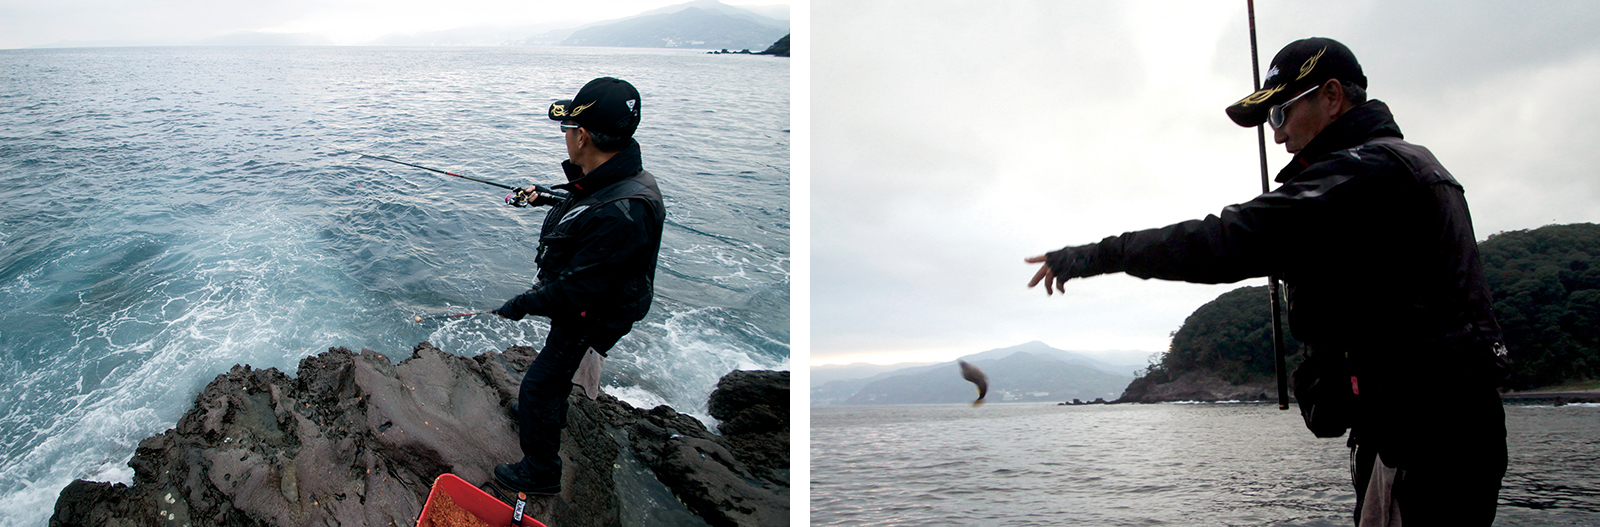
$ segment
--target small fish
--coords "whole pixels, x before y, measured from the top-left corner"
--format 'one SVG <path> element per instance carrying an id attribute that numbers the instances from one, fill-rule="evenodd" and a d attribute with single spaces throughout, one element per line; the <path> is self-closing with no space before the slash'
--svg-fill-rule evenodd
<path id="1" fill-rule="evenodd" d="M 978 397 L 971 405 L 975 407 L 982 405 L 986 396 L 988 388 L 986 375 L 977 367 L 967 362 L 958 360 L 963 379 L 975 384 L 978 392 Z"/>

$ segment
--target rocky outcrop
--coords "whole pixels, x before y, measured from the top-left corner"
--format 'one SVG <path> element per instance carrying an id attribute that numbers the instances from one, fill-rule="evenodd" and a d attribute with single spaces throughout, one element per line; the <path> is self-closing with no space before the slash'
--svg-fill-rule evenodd
<path id="1" fill-rule="evenodd" d="M 634 454 L 674 491 L 684 504 L 714 525 L 786 525 L 788 521 L 789 480 L 788 435 L 789 372 L 735 371 L 722 378 L 707 402 L 712 416 L 722 421 L 720 438 L 709 433 L 698 421 L 661 406 L 647 412 L 637 411 L 630 427 Z"/>
<path id="2" fill-rule="evenodd" d="M 396 365 L 380 353 L 336 348 L 301 361 L 296 379 L 276 370 L 236 366 L 210 383 L 173 429 L 142 441 L 129 464 L 135 471 L 133 486 L 77 480 L 63 490 L 50 525 L 411 525 L 416 521 L 434 478 L 447 471 L 488 489 L 494 465 L 520 459 L 515 423 L 509 412 L 521 375 L 536 354 L 532 348 L 518 347 L 468 358 L 445 353 L 425 342 L 414 347 L 412 357 Z M 562 440 L 563 493 L 529 500 L 527 511 L 550 525 L 774 525 L 788 522 L 787 456 L 778 467 L 769 455 L 744 454 L 729 437 L 711 434 L 696 420 L 664 406 L 645 412 L 604 394 L 596 401 L 574 394 Z M 784 411 L 784 446 L 787 450 L 787 415 Z"/>
<path id="3" fill-rule="evenodd" d="M 1117 402 L 1129 402 L 1148 403 L 1190 401 L 1215 402 L 1220 401 L 1276 401 L 1276 385 L 1274 379 L 1234 384 L 1209 371 L 1198 370 L 1186 372 L 1169 382 L 1163 383 L 1152 382 L 1146 377 L 1137 378 L 1129 384 Z"/>
<path id="4" fill-rule="evenodd" d="M 789 371 L 734 371 L 723 377 L 708 398 L 708 412 L 721 423 L 719 429 L 730 448 L 739 458 L 749 460 L 757 474 L 768 480 L 787 483 L 789 460 L 789 412 L 790 408 Z"/>
<path id="5" fill-rule="evenodd" d="M 765 50 L 755 54 L 772 55 L 780 57 L 790 57 L 790 35 L 786 35 Z"/>

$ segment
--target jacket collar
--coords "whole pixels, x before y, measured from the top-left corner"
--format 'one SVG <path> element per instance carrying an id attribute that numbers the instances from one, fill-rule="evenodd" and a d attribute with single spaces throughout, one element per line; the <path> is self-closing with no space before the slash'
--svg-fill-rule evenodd
<path id="1" fill-rule="evenodd" d="M 1403 137 L 1387 105 L 1377 100 L 1371 100 L 1349 110 L 1319 133 L 1280 171 L 1275 180 L 1280 183 L 1290 180 L 1325 155 L 1358 146 L 1378 137 Z"/>
<path id="2" fill-rule="evenodd" d="M 569 182 L 552 186 L 553 189 L 569 191 L 572 195 L 572 199 L 580 199 L 636 174 L 643 170 L 640 146 L 637 141 L 632 141 L 629 145 L 606 162 L 587 174 L 583 174 L 581 168 L 568 160 L 562 161 L 562 167 Z"/>

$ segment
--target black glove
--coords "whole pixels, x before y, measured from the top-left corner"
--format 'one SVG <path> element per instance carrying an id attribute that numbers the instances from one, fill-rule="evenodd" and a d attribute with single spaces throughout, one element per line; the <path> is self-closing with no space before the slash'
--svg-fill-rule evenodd
<path id="1" fill-rule="evenodd" d="M 525 315 L 520 313 L 513 312 L 514 316 L 506 314 L 507 310 L 505 306 L 501 308 L 489 312 L 505 319 L 515 321 L 519 321 L 523 319 Z M 511 302 L 507 302 L 508 307 Z"/>
<path id="2" fill-rule="evenodd" d="M 553 190 L 541 186 L 535 185 L 535 188 L 538 194 L 536 198 L 530 202 L 530 205 L 535 206 L 554 205 L 562 202 L 566 200 L 565 195 L 555 194 Z"/>
<path id="3" fill-rule="evenodd" d="M 1046 263 L 1050 266 L 1051 274 L 1060 279 L 1078 278 L 1090 275 L 1087 272 L 1092 262 L 1093 256 L 1092 246 L 1075 246 L 1053 251 L 1046 254 Z"/>
<path id="4" fill-rule="evenodd" d="M 558 194 L 554 194 L 554 190 L 534 184 L 534 192 L 523 189 L 516 190 L 511 194 L 506 196 L 505 200 L 508 205 L 519 207 L 553 205 L 565 201 L 566 197 Z M 533 199 L 529 199 L 531 193 Z"/>

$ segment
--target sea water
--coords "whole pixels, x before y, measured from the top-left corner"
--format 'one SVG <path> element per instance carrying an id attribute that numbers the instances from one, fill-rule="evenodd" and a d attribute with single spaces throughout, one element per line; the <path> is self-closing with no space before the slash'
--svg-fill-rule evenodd
<path id="1" fill-rule="evenodd" d="M 709 422 L 704 401 L 718 379 L 733 369 L 789 368 L 789 59 L 670 50 L 595 48 L 139 48 L 0 50 L 0 382 L 0 525 L 44 525 L 60 490 L 75 478 L 130 483 L 128 461 L 139 441 L 172 427 L 205 384 L 237 363 L 293 373 L 299 360 L 332 347 L 369 348 L 401 361 L 420 340 L 461 356 L 543 342 L 549 321 L 534 316 L 517 323 L 486 316 L 414 323 L 413 316 L 490 310 L 531 286 L 537 270 L 532 263 L 544 210 L 505 206 L 503 189 L 336 151 L 340 149 L 371 153 L 511 185 L 560 183 L 565 141 L 545 109 L 597 76 L 628 79 L 641 91 L 643 123 L 637 134 L 646 167 L 659 181 L 668 211 L 652 311 L 610 354 L 602 387 L 636 406 L 667 404 Z"/>
<path id="2" fill-rule="evenodd" d="M 953 405 L 811 408 L 810 514 L 812 525 L 920 525 L 1269 526 L 1334 527 L 1351 525 L 1355 496 L 1349 477 L 1349 452 L 1344 439 L 1317 439 L 1307 431 L 1297 411 L 1281 411 L 1273 404 L 1175 404 L 1058 406 L 1051 404 L 992 404 L 983 406 Z M 1556 406 L 1506 406 L 1510 465 L 1503 483 L 1495 526 L 1600 526 L 1600 404 Z"/>

